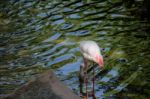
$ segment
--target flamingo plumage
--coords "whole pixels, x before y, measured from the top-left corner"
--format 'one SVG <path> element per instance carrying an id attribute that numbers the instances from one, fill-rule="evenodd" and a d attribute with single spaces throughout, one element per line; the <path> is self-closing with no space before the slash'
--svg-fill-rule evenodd
<path id="1" fill-rule="evenodd" d="M 87 86 L 87 75 L 88 61 L 91 61 L 97 63 L 100 68 L 101 69 L 102 69 L 104 65 L 103 61 L 103 57 L 101 53 L 101 50 L 97 43 L 94 41 L 81 41 L 80 44 L 79 49 L 80 47 L 80 51 L 83 57 L 84 62 L 85 63 L 81 64 L 80 69 L 80 77 L 84 78 L 84 83 L 86 83 L 86 97 L 88 97 Z M 93 95 L 94 93 L 94 77 L 93 79 Z M 93 73 L 93 78 L 94 76 L 94 71 Z M 85 76 L 84 74 L 85 72 Z"/>

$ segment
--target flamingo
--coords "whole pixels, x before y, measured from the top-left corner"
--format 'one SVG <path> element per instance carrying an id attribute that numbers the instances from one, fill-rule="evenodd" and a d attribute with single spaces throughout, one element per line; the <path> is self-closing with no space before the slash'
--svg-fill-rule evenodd
<path id="1" fill-rule="evenodd" d="M 80 69 L 79 80 L 84 83 L 86 84 L 86 97 L 88 97 L 87 86 L 88 82 L 87 78 L 88 80 L 87 76 L 88 62 L 89 61 L 91 61 L 98 64 L 99 68 L 102 69 L 104 65 L 103 60 L 103 56 L 101 54 L 100 48 L 96 42 L 92 41 L 81 41 L 80 44 L 79 49 L 80 47 L 80 51 L 83 57 L 84 63 L 80 65 Z M 94 92 L 94 79 L 95 81 L 94 74 L 94 67 L 93 69 L 93 93 L 92 95 L 94 99 L 95 99 Z M 80 88 L 82 88 L 82 84 L 81 83 Z M 82 91 L 82 89 L 80 89 L 80 94 Z"/>

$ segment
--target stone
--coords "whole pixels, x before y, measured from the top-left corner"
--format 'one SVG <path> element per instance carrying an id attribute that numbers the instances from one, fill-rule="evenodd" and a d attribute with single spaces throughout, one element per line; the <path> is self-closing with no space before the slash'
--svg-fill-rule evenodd
<path id="1" fill-rule="evenodd" d="M 81 99 L 80 97 L 75 94 L 60 81 L 52 71 L 48 71 L 42 74 L 37 75 L 35 78 L 28 82 L 24 85 L 22 86 L 18 89 L 14 91 L 14 93 L 7 95 L 4 96 L 4 95 L 0 97 L 0 99 Z"/>

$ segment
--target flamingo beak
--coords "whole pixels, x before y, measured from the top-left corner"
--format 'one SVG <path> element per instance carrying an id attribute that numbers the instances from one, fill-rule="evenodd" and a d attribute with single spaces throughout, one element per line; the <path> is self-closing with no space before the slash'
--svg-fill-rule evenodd
<path id="1" fill-rule="evenodd" d="M 104 65 L 103 58 L 101 55 L 98 59 L 98 63 L 101 69 L 102 68 L 103 68 Z"/>

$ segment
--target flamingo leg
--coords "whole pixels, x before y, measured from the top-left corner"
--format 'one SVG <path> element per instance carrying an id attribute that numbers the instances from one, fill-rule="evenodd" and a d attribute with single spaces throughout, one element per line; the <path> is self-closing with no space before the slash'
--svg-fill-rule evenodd
<path id="1" fill-rule="evenodd" d="M 85 71 L 85 76 L 84 81 L 86 88 L 86 99 L 88 99 L 88 78 L 87 71 L 88 67 L 87 64 L 88 66 L 87 61 L 84 57 L 84 59 Z"/>
<path id="2" fill-rule="evenodd" d="M 79 80 L 79 82 L 80 94 L 83 94 L 83 88 L 84 78 L 84 74 L 83 67 L 85 66 L 80 65 Z"/>
<path id="3" fill-rule="evenodd" d="M 86 90 L 86 99 L 88 99 L 88 78 L 86 76 L 85 80 Z"/>
<path id="4" fill-rule="evenodd" d="M 93 67 L 93 80 L 92 78 L 93 82 L 93 94 L 92 92 L 93 99 L 96 99 L 95 94 L 95 71 Z M 94 67 L 94 62 L 93 65 Z"/>

